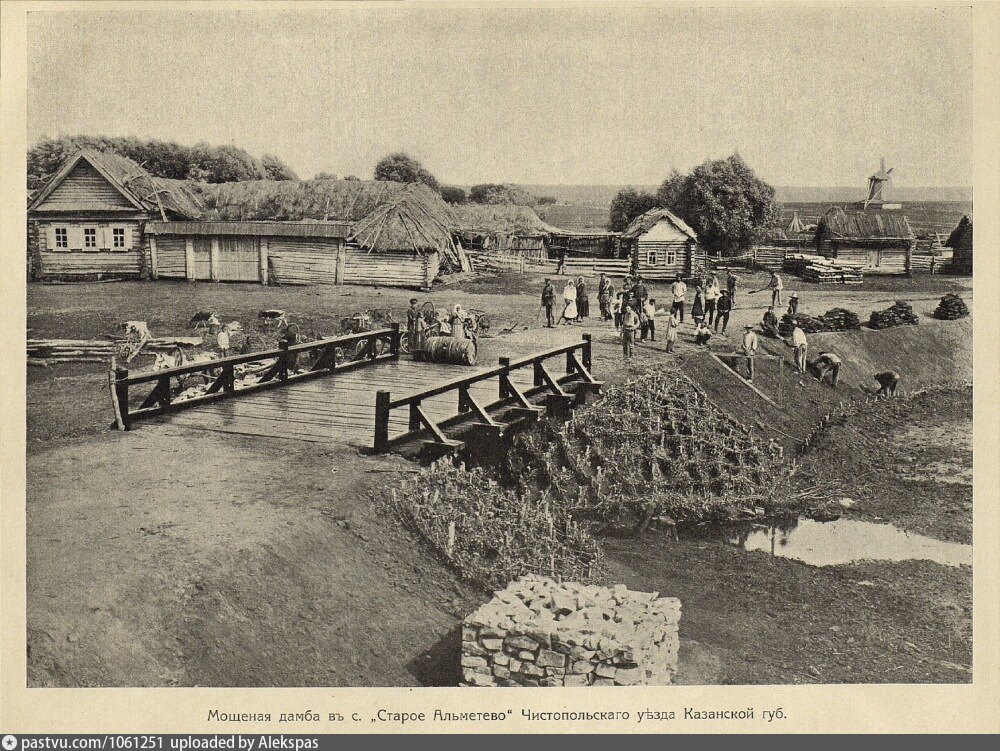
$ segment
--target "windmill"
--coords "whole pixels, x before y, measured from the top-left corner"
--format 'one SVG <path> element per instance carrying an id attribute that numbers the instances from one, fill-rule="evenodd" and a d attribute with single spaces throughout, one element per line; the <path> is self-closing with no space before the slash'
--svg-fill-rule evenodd
<path id="1" fill-rule="evenodd" d="M 880 162 L 880 169 L 869 178 L 868 195 L 867 199 L 863 203 L 862 208 L 867 209 L 871 204 L 877 208 L 890 209 L 896 209 L 901 208 L 901 204 L 889 204 L 885 202 L 885 189 L 890 181 L 893 168 L 886 168 L 884 156 Z"/>

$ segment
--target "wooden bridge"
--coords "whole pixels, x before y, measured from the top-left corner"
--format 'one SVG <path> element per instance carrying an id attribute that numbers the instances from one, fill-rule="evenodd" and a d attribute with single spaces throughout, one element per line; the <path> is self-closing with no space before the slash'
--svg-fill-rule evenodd
<path id="1" fill-rule="evenodd" d="M 535 419 L 548 408 L 559 408 L 601 388 L 591 375 L 591 343 L 589 334 L 575 342 L 513 358 L 501 358 L 496 366 L 473 368 L 400 359 L 398 325 L 390 328 L 151 372 L 133 373 L 119 368 L 110 375 L 118 426 L 125 430 L 144 420 L 167 417 L 171 423 L 190 428 L 238 434 L 351 445 L 380 452 L 429 444 L 433 449 L 454 450 L 471 434 L 501 435 L 514 427 Z M 188 386 L 193 377 L 199 384 Z"/>

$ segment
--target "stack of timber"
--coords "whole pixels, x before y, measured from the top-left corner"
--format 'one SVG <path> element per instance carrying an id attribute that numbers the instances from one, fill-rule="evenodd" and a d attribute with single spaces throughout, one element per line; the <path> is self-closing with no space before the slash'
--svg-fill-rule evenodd
<path id="1" fill-rule="evenodd" d="M 952 293 L 947 293 L 940 301 L 932 316 L 940 320 L 953 320 L 964 317 L 969 316 L 969 310 L 965 302 L 959 295 Z"/>
<path id="2" fill-rule="evenodd" d="M 863 284 L 863 264 L 852 262 L 834 261 L 827 259 L 818 259 L 810 262 L 803 267 L 799 275 L 806 281 L 821 284 Z"/>
<path id="3" fill-rule="evenodd" d="M 833 332 L 855 330 L 859 329 L 861 325 L 859 316 L 852 311 L 842 308 L 833 308 L 821 316 L 816 317 L 801 313 L 784 315 L 779 323 L 779 333 L 783 336 L 789 337 L 796 325 L 805 333 Z"/>
<path id="4" fill-rule="evenodd" d="M 114 342 L 103 340 L 29 339 L 27 343 L 28 365 L 45 367 L 49 364 L 67 363 L 108 362 L 116 353 L 116 346 Z"/>
<path id="5" fill-rule="evenodd" d="M 779 271 L 783 269 L 787 250 L 781 247 L 767 246 L 761 246 L 753 248 L 753 261 L 754 267 L 770 271 Z"/>
<path id="6" fill-rule="evenodd" d="M 825 257 L 813 253 L 801 252 L 790 252 L 786 254 L 783 265 L 783 270 L 800 275 L 807 266 L 825 262 Z"/>
<path id="7" fill-rule="evenodd" d="M 614 276 L 625 276 L 631 273 L 632 263 L 630 259 L 618 259 L 591 257 L 567 257 L 563 264 L 563 273 L 571 276 L 603 273 Z"/>
<path id="8" fill-rule="evenodd" d="M 883 311 L 873 311 L 870 318 L 869 327 L 876 329 L 882 329 L 905 325 L 917 325 L 919 321 L 910 304 L 906 301 L 898 300 L 894 305 Z"/>

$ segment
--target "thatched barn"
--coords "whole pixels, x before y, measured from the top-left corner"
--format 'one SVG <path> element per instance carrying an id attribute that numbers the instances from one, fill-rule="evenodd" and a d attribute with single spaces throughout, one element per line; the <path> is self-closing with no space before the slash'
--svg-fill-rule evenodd
<path id="1" fill-rule="evenodd" d="M 858 210 L 846 210 L 840 207 L 833 207 L 820 218 L 816 234 L 816 245 L 818 253 L 832 259 L 863 264 L 866 273 L 911 274 L 911 257 L 914 240 L 914 234 L 906 217 L 901 213 L 893 211 Z"/>
<path id="2" fill-rule="evenodd" d="M 632 221 L 621 235 L 622 248 L 632 260 L 632 270 L 647 279 L 672 279 L 678 277 L 690 277 L 704 269 L 705 257 L 698 247 L 696 233 L 681 219 L 665 208 L 657 208 L 646 212 Z"/>
<path id="3" fill-rule="evenodd" d="M 32 200 L 29 209 L 29 253 L 34 278 L 73 276 L 120 276 L 293 284 L 365 284 L 427 288 L 441 271 L 470 269 L 466 255 L 453 239 L 457 221 L 439 195 L 423 185 L 367 181 L 258 181 L 212 184 L 167 180 L 152 177 L 133 161 L 111 154 L 85 150 L 72 158 Z"/>
<path id="4" fill-rule="evenodd" d="M 192 187 L 183 182 L 152 177 L 132 160 L 114 154 L 85 149 L 72 156 L 31 199 L 28 208 L 28 258 L 32 278 L 112 277 L 139 278 L 146 272 L 147 246 L 143 230 L 149 220 L 191 219 L 201 215 L 203 208 Z"/>
<path id="5" fill-rule="evenodd" d="M 968 215 L 964 215 L 950 235 L 945 245 L 953 250 L 952 269 L 955 273 L 966 274 L 973 274 L 973 221 Z"/>
<path id="6" fill-rule="evenodd" d="M 452 211 L 456 218 L 458 236 L 463 247 L 472 251 L 518 255 L 527 260 L 543 261 L 546 257 L 549 236 L 558 230 L 542 220 L 531 207 L 513 204 L 487 204 L 469 203 L 452 206 Z"/>

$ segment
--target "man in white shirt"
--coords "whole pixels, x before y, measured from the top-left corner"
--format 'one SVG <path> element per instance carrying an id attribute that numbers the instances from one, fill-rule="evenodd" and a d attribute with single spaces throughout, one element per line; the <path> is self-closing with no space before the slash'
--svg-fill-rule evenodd
<path id="1" fill-rule="evenodd" d="M 671 285 L 672 303 L 672 310 L 678 317 L 682 324 L 684 320 L 684 313 L 685 299 L 687 288 L 681 277 L 677 277 L 676 281 Z"/>
<path id="2" fill-rule="evenodd" d="M 798 372 L 803 374 L 806 373 L 806 363 L 808 344 L 805 334 L 801 328 L 796 325 L 791 333 L 790 346 L 794 347 L 796 365 Z"/>
<path id="3" fill-rule="evenodd" d="M 770 289 L 772 292 L 772 298 L 771 307 L 781 305 L 781 293 L 783 289 L 783 283 L 781 277 L 774 271 L 772 271 L 770 280 L 766 286 L 758 290 L 755 290 L 754 293 L 764 291 Z"/>
<path id="4" fill-rule="evenodd" d="M 752 382 L 754 375 L 754 357 L 757 351 L 759 345 L 757 336 L 753 330 L 753 326 L 749 324 L 745 326 L 745 331 L 742 344 L 742 350 L 744 354 L 748 373 L 747 381 Z"/>

